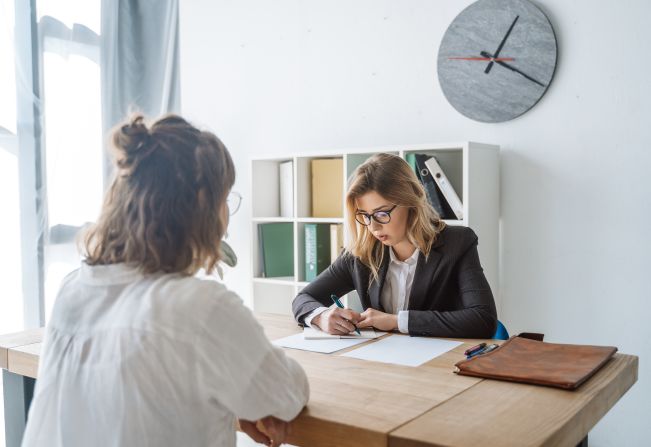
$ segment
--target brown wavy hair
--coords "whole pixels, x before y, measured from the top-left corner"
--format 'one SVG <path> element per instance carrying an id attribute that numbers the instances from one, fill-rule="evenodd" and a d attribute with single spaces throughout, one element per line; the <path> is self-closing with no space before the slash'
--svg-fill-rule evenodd
<path id="1" fill-rule="evenodd" d="M 371 269 L 371 281 L 376 280 L 384 255 L 384 245 L 374 237 L 368 227 L 360 224 L 355 220 L 358 198 L 369 192 L 374 191 L 393 204 L 409 208 L 406 238 L 427 257 L 439 234 L 446 226 L 429 202 L 423 186 L 408 163 L 399 156 L 383 153 L 374 155 L 358 167 L 348 179 L 348 190 L 346 195 L 347 223 L 351 236 L 346 250 Z"/>
<path id="2" fill-rule="evenodd" d="M 172 115 L 161 117 L 148 127 L 142 115 L 135 115 L 112 131 L 111 144 L 115 162 L 115 176 L 105 196 L 101 213 L 97 222 L 89 228 L 84 237 L 85 262 L 90 265 L 126 263 L 136 266 L 144 273 L 165 272 L 192 275 L 202 268 L 211 273 L 220 259 L 220 242 L 226 230 L 221 214 L 228 194 L 235 180 L 234 164 L 227 149 L 213 133 L 198 130 L 180 116 Z"/>

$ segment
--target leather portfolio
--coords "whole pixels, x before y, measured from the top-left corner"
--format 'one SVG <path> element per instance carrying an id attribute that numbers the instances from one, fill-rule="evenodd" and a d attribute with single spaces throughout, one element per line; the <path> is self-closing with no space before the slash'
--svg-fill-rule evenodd
<path id="1" fill-rule="evenodd" d="M 555 387 L 572 390 L 578 387 L 602 367 L 617 351 L 617 347 L 562 344 L 550 343 L 514 336 L 505 342 L 498 348 L 485 354 L 461 361 L 456 364 L 455 372 L 462 375 L 535 384 Z"/>

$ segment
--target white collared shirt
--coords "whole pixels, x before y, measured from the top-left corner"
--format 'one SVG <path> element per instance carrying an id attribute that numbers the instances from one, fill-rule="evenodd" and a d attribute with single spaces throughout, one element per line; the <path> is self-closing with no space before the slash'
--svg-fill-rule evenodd
<path id="1" fill-rule="evenodd" d="M 400 261 L 395 255 L 392 247 L 389 251 L 390 255 L 390 260 L 385 280 L 381 294 L 381 303 L 386 313 L 394 314 L 398 314 L 398 328 L 401 333 L 408 333 L 408 303 L 420 251 L 417 247 L 414 252 L 409 258 L 404 261 Z M 311 327 L 312 320 L 318 315 L 328 309 L 328 307 L 319 307 L 310 313 L 304 320 L 306 325 Z"/>
<path id="2" fill-rule="evenodd" d="M 409 296 L 411 291 L 420 250 L 416 248 L 411 256 L 404 261 L 400 261 L 396 256 L 392 247 L 389 251 L 390 255 L 390 262 L 388 268 L 387 273 L 380 297 L 382 306 L 387 313 L 398 314 L 398 330 L 403 333 L 408 333 L 408 314 Z"/>
<path id="3" fill-rule="evenodd" d="M 218 282 L 173 274 L 143 274 L 123 264 L 92 266 L 85 265 L 65 278 L 58 295 L 51 319 L 46 329 L 36 386 L 22 445 L 57 447 L 96 446 L 235 446 L 235 418 L 254 420 L 271 415 L 287 421 L 295 418 L 308 400 L 308 379 L 298 363 L 268 341 L 260 325 L 238 296 Z"/>

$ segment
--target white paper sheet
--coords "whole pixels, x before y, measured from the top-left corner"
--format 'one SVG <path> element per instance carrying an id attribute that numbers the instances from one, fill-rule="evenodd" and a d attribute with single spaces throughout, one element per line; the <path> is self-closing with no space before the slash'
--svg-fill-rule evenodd
<path id="1" fill-rule="evenodd" d="M 443 340 L 434 338 L 414 337 L 399 335 L 392 335 L 378 341 L 341 355 L 344 356 L 366 360 L 403 365 L 416 367 L 455 348 L 464 343 L 455 341 Z"/>
<path id="2" fill-rule="evenodd" d="M 275 340 L 271 343 L 278 346 L 295 349 L 317 352 L 324 353 L 330 353 L 363 343 L 369 340 L 357 338 L 351 339 L 332 339 L 310 340 L 305 340 L 302 332 L 294 335 Z"/>
<path id="3" fill-rule="evenodd" d="M 360 329 L 360 336 L 356 332 L 352 332 L 346 335 L 337 335 L 329 334 L 315 327 L 305 327 L 303 334 L 306 340 L 338 339 L 375 339 L 386 333 L 384 332 L 376 331 L 372 328 Z"/>

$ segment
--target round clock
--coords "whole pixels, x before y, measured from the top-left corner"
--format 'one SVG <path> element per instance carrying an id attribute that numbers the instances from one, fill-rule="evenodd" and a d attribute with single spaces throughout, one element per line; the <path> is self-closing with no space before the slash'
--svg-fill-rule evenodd
<path id="1" fill-rule="evenodd" d="M 556 38 L 550 22 L 540 9 L 527 0 L 479 0 L 466 8 L 454 19 L 443 37 L 438 54 L 438 77 L 443 93 L 454 108 L 467 117 L 482 122 L 504 122 L 518 117 L 534 106 L 545 93 L 553 77 L 557 58 Z"/>

